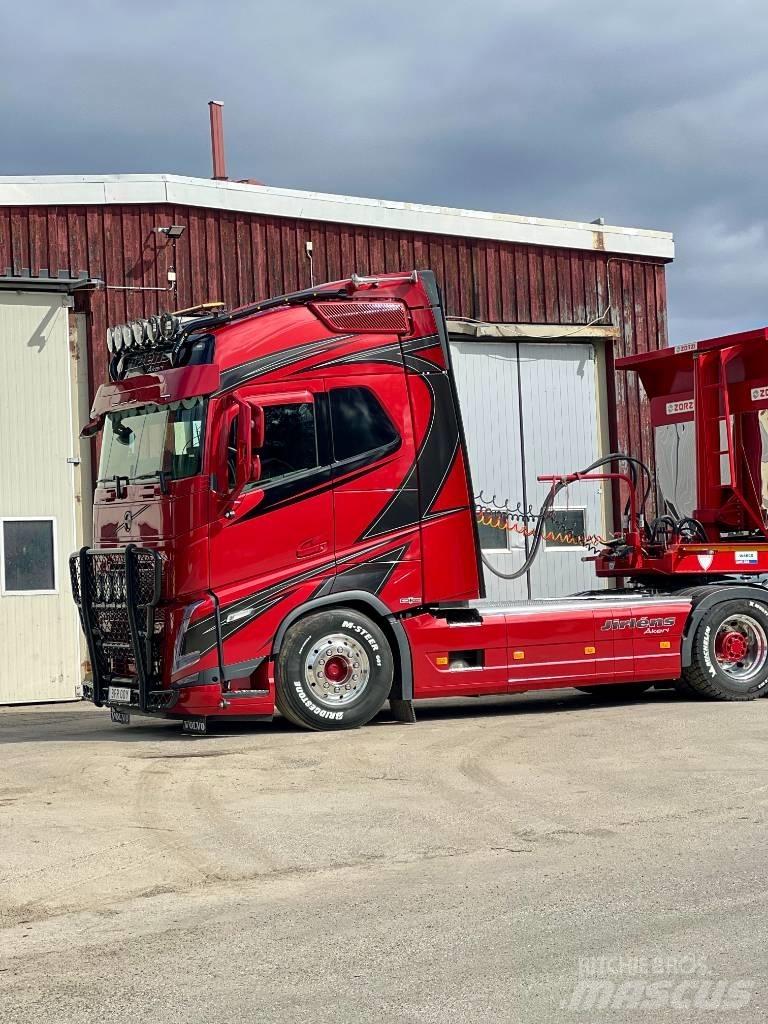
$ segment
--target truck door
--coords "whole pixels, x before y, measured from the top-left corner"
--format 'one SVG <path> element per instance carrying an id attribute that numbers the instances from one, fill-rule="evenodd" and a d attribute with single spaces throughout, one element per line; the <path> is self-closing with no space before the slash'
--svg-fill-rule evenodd
<path id="1" fill-rule="evenodd" d="M 213 495 L 210 534 L 211 585 L 222 606 L 222 633 L 227 637 L 227 607 L 252 596 L 256 601 L 248 609 L 249 616 L 259 618 L 265 628 L 259 631 L 240 629 L 237 649 L 224 654 L 226 664 L 258 655 L 252 648 L 263 631 L 265 635 L 299 601 L 306 599 L 334 570 L 333 512 L 325 394 L 322 382 L 313 381 L 285 387 L 280 384 L 244 387 L 237 394 L 257 404 L 264 410 L 264 444 L 260 451 L 261 478 L 228 507 L 219 495 Z M 229 437 L 230 446 L 237 439 Z"/>
<path id="2" fill-rule="evenodd" d="M 417 482 L 414 467 L 416 458 L 408 397 L 403 373 L 378 373 L 326 379 L 330 419 L 334 482 L 335 546 L 339 576 L 333 587 L 337 591 L 358 589 L 378 594 L 396 612 L 422 601 L 421 557 Z"/>

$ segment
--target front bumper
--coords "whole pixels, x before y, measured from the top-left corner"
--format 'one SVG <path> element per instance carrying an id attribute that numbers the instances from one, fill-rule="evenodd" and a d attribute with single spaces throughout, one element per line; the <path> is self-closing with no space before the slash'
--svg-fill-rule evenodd
<path id="1" fill-rule="evenodd" d="M 116 549 L 82 549 L 69 559 L 73 597 L 77 605 L 88 648 L 93 678 L 88 690 L 91 700 L 98 706 L 109 703 L 109 686 L 129 687 L 131 693 L 131 706 L 142 712 L 162 710 L 174 696 L 173 692 L 162 689 L 162 668 L 165 641 L 163 613 L 158 608 L 162 583 L 160 554 L 152 549 L 130 545 Z"/>
<path id="2" fill-rule="evenodd" d="M 129 680 L 122 680 L 114 679 L 110 685 L 131 688 L 131 703 L 111 701 L 109 697 L 109 685 L 102 686 L 99 695 L 96 694 L 93 682 L 84 681 L 82 699 L 100 706 L 120 708 L 131 711 L 133 713 L 156 714 L 171 710 L 178 703 L 180 691 L 176 690 L 149 690 L 144 708 L 140 705 L 139 690 L 135 679 Z"/>

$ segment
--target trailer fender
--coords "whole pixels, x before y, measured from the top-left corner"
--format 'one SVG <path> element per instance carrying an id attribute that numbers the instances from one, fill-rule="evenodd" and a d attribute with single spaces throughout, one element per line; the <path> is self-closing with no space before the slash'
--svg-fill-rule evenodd
<path id="1" fill-rule="evenodd" d="M 323 607 L 340 606 L 351 603 L 365 606 L 390 628 L 397 644 L 397 651 L 392 653 L 398 656 L 400 671 L 393 684 L 391 698 L 399 700 L 413 700 L 413 677 L 411 651 L 406 633 L 401 623 L 381 600 L 367 591 L 350 590 L 323 596 L 307 601 L 291 611 L 282 621 L 276 633 L 272 650 L 273 657 L 278 654 L 288 628 L 296 621 L 309 613 Z"/>
<path id="2" fill-rule="evenodd" d="M 718 584 L 720 585 L 697 587 L 681 592 L 692 597 L 692 607 L 684 632 L 681 649 L 681 663 L 683 667 L 691 666 L 693 643 L 697 628 L 705 614 L 717 605 L 725 601 L 738 600 L 756 601 L 768 608 L 768 588 L 762 585 L 740 584 Z"/>

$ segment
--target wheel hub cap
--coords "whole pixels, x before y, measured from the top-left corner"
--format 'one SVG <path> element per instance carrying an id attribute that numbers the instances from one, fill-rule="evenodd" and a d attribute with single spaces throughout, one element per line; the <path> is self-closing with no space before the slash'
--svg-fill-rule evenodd
<path id="1" fill-rule="evenodd" d="M 340 655 L 336 655 L 328 659 L 324 667 L 324 673 L 326 678 L 331 682 L 335 684 L 344 683 L 351 673 L 351 666 L 346 657 Z"/>
<path id="2" fill-rule="evenodd" d="M 751 683 L 762 674 L 768 661 L 768 638 L 761 622 L 749 615 L 740 614 L 729 617 L 721 624 L 716 633 L 714 643 L 714 656 L 720 669 L 735 682 L 742 684 Z"/>
<path id="3" fill-rule="evenodd" d="M 344 634 L 328 634 L 311 645 L 305 657 L 304 672 L 305 680 L 314 699 L 324 707 L 337 708 L 346 706 L 357 700 L 367 687 L 370 677 L 370 660 L 367 652 L 357 640 Z"/>
<path id="4" fill-rule="evenodd" d="M 718 637 L 718 658 L 724 662 L 740 662 L 748 653 L 749 649 L 749 645 L 745 636 L 735 631 L 730 631 Z"/>

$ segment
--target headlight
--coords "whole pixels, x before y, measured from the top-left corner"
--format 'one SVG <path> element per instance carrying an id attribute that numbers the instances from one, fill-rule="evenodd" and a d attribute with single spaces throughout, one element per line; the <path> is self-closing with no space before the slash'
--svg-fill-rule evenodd
<path id="1" fill-rule="evenodd" d="M 121 330 L 123 343 L 123 348 L 130 349 L 133 344 L 133 333 L 130 324 L 125 324 L 121 326 Z"/>
<path id="2" fill-rule="evenodd" d="M 131 323 L 131 327 L 134 346 L 139 349 L 143 348 L 145 343 L 145 321 L 137 320 Z"/>
<path id="3" fill-rule="evenodd" d="M 164 313 L 160 318 L 160 333 L 163 341 L 168 342 L 172 341 L 176 334 L 178 329 L 178 319 L 170 313 Z"/>
<path id="4" fill-rule="evenodd" d="M 160 338 L 160 318 L 154 315 L 149 317 L 146 324 L 146 331 L 148 344 L 151 346 L 156 344 Z"/>
<path id="5" fill-rule="evenodd" d="M 185 637 L 192 615 L 205 602 L 201 600 L 192 603 L 185 608 L 179 630 L 174 642 L 174 655 L 172 673 L 174 674 L 194 664 L 201 656 L 201 652 L 197 650 L 189 651 L 182 653 Z"/>
<path id="6" fill-rule="evenodd" d="M 113 333 L 112 328 L 108 328 L 106 334 L 106 341 L 109 354 L 114 354 L 114 346 Z"/>

